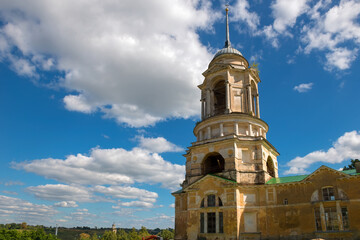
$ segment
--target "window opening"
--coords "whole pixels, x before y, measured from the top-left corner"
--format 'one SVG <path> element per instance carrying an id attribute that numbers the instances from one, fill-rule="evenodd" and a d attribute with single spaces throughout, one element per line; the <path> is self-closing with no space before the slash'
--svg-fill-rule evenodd
<path id="1" fill-rule="evenodd" d="M 202 199 L 200 207 L 203 208 L 204 208 L 204 199 Z"/>
<path id="2" fill-rule="evenodd" d="M 215 195 L 208 195 L 207 199 L 208 201 L 208 207 L 215 207 Z"/>
<path id="3" fill-rule="evenodd" d="M 268 190 L 267 188 L 267 199 L 269 202 L 273 202 L 274 200 L 274 192 L 273 188 L 269 188 Z"/>
<path id="4" fill-rule="evenodd" d="M 336 207 L 328 207 L 330 208 L 325 208 L 325 216 L 326 230 L 330 231 L 334 231 L 339 230 L 339 226 L 337 214 L 336 209 Z"/>
<path id="5" fill-rule="evenodd" d="M 219 233 L 223 233 L 224 232 L 223 229 L 223 213 L 221 212 L 219 212 Z"/>
<path id="6" fill-rule="evenodd" d="M 213 90 L 214 96 L 214 105 L 215 115 L 222 114 L 226 113 L 225 112 L 226 106 L 226 88 L 225 81 L 219 81 L 215 86 Z"/>
<path id="7" fill-rule="evenodd" d="M 200 213 L 200 233 L 204 233 L 205 232 L 204 229 L 205 225 L 204 224 L 204 213 Z"/>
<path id="8" fill-rule="evenodd" d="M 315 219 L 316 231 L 322 231 L 321 218 L 320 210 L 321 209 L 317 208 L 315 210 Z"/>
<path id="9" fill-rule="evenodd" d="M 208 227 L 207 232 L 210 233 L 216 233 L 216 221 L 215 212 L 210 212 L 208 213 L 207 214 L 207 223 Z"/>
<path id="10" fill-rule="evenodd" d="M 348 216 L 348 212 L 346 207 L 342 207 L 344 208 L 341 208 L 342 218 L 343 226 L 344 230 L 349 230 L 349 223 Z"/>
<path id="11" fill-rule="evenodd" d="M 223 206 L 223 204 L 219 196 L 218 199 L 218 204 L 219 206 Z"/>
<path id="12" fill-rule="evenodd" d="M 333 187 L 327 187 L 322 189 L 323 195 L 323 200 L 326 201 L 335 200 L 334 189 Z"/>
<path id="13" fill-rule="evenodd" d="M 284 199 L 283 203 L 285 204 L 283 205 L 288 205 L 288 199 Z"/>

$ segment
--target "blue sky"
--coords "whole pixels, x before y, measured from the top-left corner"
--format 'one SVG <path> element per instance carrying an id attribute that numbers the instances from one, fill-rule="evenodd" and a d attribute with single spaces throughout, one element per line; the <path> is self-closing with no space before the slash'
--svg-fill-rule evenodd
<path id="1" fill-rule="evenodd" d="M 25 5 L 22 1 L 4 0 L 0 2 L 0 146 L 0 223 L 25 221 L 32 224 L 71 226 L 110 226 L 114 222 L 121 227 L 174 227 L 174 200 L 170 193 L 178 188 L 184 177 L 185 150 L 195 139 L 192 132 L 200 113 L 200 92 L 197 87 L 203 80 L 202 73 L 218 49 L 223 47 L 225 38 L 224 13 L 225 1 L 99 1 L 51 1 L 37 0 Z M 269 124 L 268 139 L 281 154 L 278 159 L 280 176 L 309 173 L 324 164 L 337 170 L 347 164 L 351 158 L 360 158 L 359 108 L 360 70 L 359 58 L 360 28 L 360 0 L 333 1 L 325 0 L 282 0 L 262 1 L 232 0 L 230 4 L 230 38 L 232 43 L 249 61 L 259 63 L 260 77 L 262 81 L 259 85 L 261 118 Z"/>

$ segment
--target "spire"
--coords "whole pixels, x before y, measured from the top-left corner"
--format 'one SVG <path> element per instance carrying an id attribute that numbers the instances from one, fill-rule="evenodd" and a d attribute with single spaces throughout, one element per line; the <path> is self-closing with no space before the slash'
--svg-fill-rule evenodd
<path id="1" fill-rule="evenodd" d="M 231 47 L 231 45 L 229 35 L 229 27 L 228 18 L 228 14 L 229 8 L 228 10 L 229 4 L 226 4 L 226 10 L 225 8 L 226 12 L 226 35 L 225 48 Z"/>

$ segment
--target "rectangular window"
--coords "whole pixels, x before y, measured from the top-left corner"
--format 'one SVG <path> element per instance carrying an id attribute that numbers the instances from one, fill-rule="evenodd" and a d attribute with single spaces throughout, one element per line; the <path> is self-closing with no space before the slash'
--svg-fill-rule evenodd
<path id="1" fill-rule="evenodd" d="M 216 221 L 215 212 L 209 212 L 211 213 L 207 213 L 207 233 L 216 233 Z"/>
<path id="2" fill-rule="evenodd" d="M 339 230 L 339 226 L 337 214 L 336 209 L 336 207 L 328 207 L 330 208 L 325 208 L 325 216 L 326 230 L 329 231 L 334 231 Z"/>
<path id="3" fill-rule="evenodd" d="M 328 188 L 324 188 L 322 189 L 323 195 L 323 200 L 326 201 L 335 200 L 334 189 L 335 188 L 330 187 L 326 187 Z"/>
<path id="4" fill-rule="evenodd" d="M 273 202 L 274 200 L 274 189 L 272 188 L 268 188 L 267 191 L 267 198 L 268 202 Z"/>
<path id="5" fill-rule="evenodd" d="M 348 216 L 348 212 L 346 207 L 342 207 L 344 208 L 341 208 L 342 218 L 343 226 L 344 230 L 349 230 L 349 225 Z"/>
<path id="6" fill-rule="evenodd" d="M 322 231 L 321 218 L 320 210 L 321 209 L 317 208 L 315 210 L 315 217 L 316 231 Z"/>
<path id="7" fill-rule="evenodd" d="M 204 226 L 205 228 L 204 221 L 204 213 L 200 213 L 200 233 L 204 233 Z"/>
<path id="8" fill-rule="evenodd" d="M 219 233 L 223 233 L 224 232 L 223 227 L 223 213 L 221 212 L 219 212 Z"/>
<path id="9" fill-rule="evenodd" d="M 208 201 L 208 207 L 214 207 L 215 205 L 215 195 L 208 195 L 208 199 L 207 197 Z"/>

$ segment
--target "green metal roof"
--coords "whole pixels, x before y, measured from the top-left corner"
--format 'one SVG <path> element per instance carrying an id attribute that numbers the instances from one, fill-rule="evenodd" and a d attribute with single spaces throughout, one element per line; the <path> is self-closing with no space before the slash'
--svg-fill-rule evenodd
<path id="1" fill-rule="evenodd" d="M 297 182 L 301 181 L 307 177 L 309 175 L 300 175 L 296 176 L 290 176 L 286 177 L 274 178 L 270 179 L 266 184 L 278 184 L 282 183 Z"/>
<path id="2" fill-rule="evenodd" d="M 340 172 L 342 172 L 349 175 L 360 175 L 360 173 L 358 173 L 357 174 L 356 169 L 352 169 L 348 170 L 344 170 Z"/>
<path id="3" fill-rule="evenodd" d="M 266 184 L 279 184 L 284 183 L 297 182 L 301 181 L 310 175 L 298 175 L 296 176 L 290 176 L 286 177 L 274 178 L 270 179 Z M 352 170 L 348 170 L 338 171 L 349 175 L 360 175 L 360 173 L 358 173 L 357 174 L 356 169 L 350 169 Z"/>

